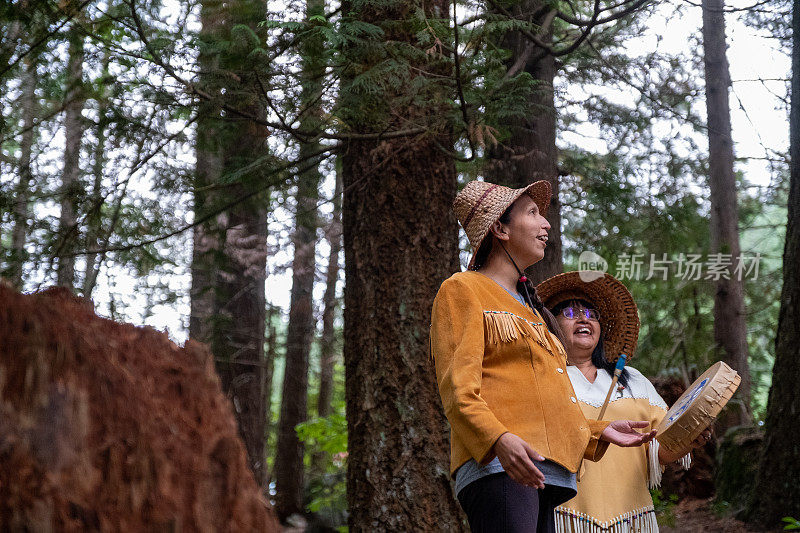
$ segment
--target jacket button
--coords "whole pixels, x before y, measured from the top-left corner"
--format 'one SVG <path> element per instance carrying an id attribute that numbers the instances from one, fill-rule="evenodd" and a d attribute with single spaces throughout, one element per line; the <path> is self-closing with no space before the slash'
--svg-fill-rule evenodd
<path id="1" fill-rule="evenodd" d="M 564 371 L 561 367 L 557 368 L 557 372 L 561 374 L 565 373 L 564 372 Z"/>
<path id="2" fill-rule="evenodd" d="M 570 399 L 572 403 L 576 403 L 577 401 L 575 397 L 570 397 Z"/>

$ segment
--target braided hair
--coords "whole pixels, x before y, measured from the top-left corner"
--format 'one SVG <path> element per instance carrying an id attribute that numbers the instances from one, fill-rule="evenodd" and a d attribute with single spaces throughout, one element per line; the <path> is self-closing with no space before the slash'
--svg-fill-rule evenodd
<path id="1" fill-rule="evenodd" d="M 565 338 L 553 314 L 545 307 L 534 286 L 532 281 L 519 268 L 500 242 L 501 246 L 508 256 L 520 275 L 516 285 L 516 289 L 526 302 L 528 306 L 537 311 L 542 318 L 549 331 L 555 335 L 561 343 L 565 345 Z M 476 271 L 484 265 L 490 254 L 493 246 L 493 239 L 490 232 L 480 245 L 473 264 L 472 270 Z M 512 203 L 501 215 L 497 220 L 505 225 L 511 222 L 511 212 L 515 203 Z"/>

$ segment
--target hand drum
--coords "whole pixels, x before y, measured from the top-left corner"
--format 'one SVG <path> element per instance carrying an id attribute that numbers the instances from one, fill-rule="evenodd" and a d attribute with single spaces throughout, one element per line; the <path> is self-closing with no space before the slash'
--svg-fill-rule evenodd
<path id="1" fill-rule="evenodd" d="M 741 381 L 739 374 L 721 360 L 712 366 L 698 378 L 670 408 L 657 428 L 657 439 L 661 444 L 674 453 L 681 453 L 688 449 L 692 441 L 698 437 L 714 420 L 736 391 Z"/>

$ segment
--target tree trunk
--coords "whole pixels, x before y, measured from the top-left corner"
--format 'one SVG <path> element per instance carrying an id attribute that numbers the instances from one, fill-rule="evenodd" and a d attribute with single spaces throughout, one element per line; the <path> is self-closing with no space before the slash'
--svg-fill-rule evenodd
<path id="1" fill-rule="evenodd" d="M 20 156 L 18 164 L 19 180 L 16 188 L 14 202 L 11 254 L 9 268 L 8 279 L 17 289 L 22 289 L 23 279 L 23 269 L 27 254 L 25 248 L 27 236 L 28 219 L 30 215 L 30 195 L 33 178 L 32 173 L 32 150 L 35 134 L 34 122 L 37 114 L 38 104 L 35 92 L 38 78 L 36 71 L 37 65 L 32 57 L 25 61 L 25 68 L 22 81 L 23 92 L 21 105 L 24 131 L 21 137 L 20 148 Z"/>
<path id="2" fill-rule="evenodd" d="M 61 210 L 57 243 L 58 264 L 57 269 L 57 284 L 73 290 L 75 279 L 75 258 L 69 256 L 74 250 L 78 235 L 77 220 L 77 207 L 81 189 L 81 177 L 80 160 L 82 140 L 84 127 L 82 113 L 85 102 L 82 77 L 83 77 L 84 36 L 76 22 L 68 32 L 68 59 L 65 100 L 65 145 L 61 192 Z M 80 15 L 76 15 L 76 20 L 80 20 Z"/>
<path id="3" fill-rule="evenodd" d="M 223 253 L 216 279 L 217 315 L 214 320 L 212 349 L 217 359 L 217 366 L 224 388 L 232 400 L 240 431 L 246 447 L 251 468 L 259 485 L 263 486 L 265 478 L 266 447 L 265 436 L 266 413 L 263 401 L 264 371 L 266 248 L 266 208 L 261 197 L 256 196 L 250 201 L 240 203 L 231 209 L 220 228 L 224 228 Z M 237 155 L 231 146 L 226 156 L 234 155 L 228 162 L 237 169 L 242 167 L 245 159 L 259 157 L 265 147 L 259 146 L 266 136 L 254 123 L 245 123 L 240 135 L 232 137 L 240 144 L 241 153 Z M 234 185 L 230 192 L 237 198 L 245 195 L 255 182 Z"/>
<path id="4" fill-rule="evenodd" d="M 298 176 L 292 272 L 292 286 L 288 324 L 285 366 L 275 463 L 276 501 L 275 510 L 282 522 L 292 514 L 302 514 L 304 510 L 305 473 L 304 460 L 305 447 L 298 437 L 294 427 L 307 420 L 308 375 L 310 350 L 315 328 L 313 308 L 313 291 L 316 267 L 316 232 L 318 224 L 317 205 L 321 175 L 318 166 L 313 166 Z M 303 65 L 302 96 L 302 108 L 307 110 L 301 123 L 301 130 L 313 131 L 320 126 L 322 110 L 318 99 L 324 73 L 324 65 L 321 61 L 324 43 L 320 36 L 305 39 L 300 51 Z M 308 0 L 306 6 L 306 19 L 316 16 L 324 16 L 325 0 Z M 300 144 L 299 159 L 304 161 L 321 147 L 316 139 Z"/>
<path id="5" fill-rule="evenodd" d="M 322 330 L 320 341 L 320 358 L 319 385 L 317 403 L 317 416 L 323 418 L 331 414 L 331 410 L 334 388 L 335 367 L 338 353 L 336 345 L 334 322 L 338 301 L 336 297 L 336 291 L 339 275 L 339 259 L 341 248 L 341 192 L 341 173 L 337 172 L 331 220 L 326 233 L 330 248 L 326 276 L 326 287 L 323 299 Z M 326 452 L 317 452 L 312 459 L 312 478 L 318 478 L 324 475 L 328 458 Z"/>
<path id="6" fill-rule="evenodd" d="M 800 417 L 800 397 L 797 393 L 797 384 L 800 379 L 800 1 L 795 0 L 793 4 L 792 27 L 793 42 L 790 117 L 790 177 L 787 227 L 783 259 L 783 283 L 776 341 L 776 354 L 764 428 L 765 432 L 759 469 L 747 514 L 750 521 L 765 527 L 777 527 L 785 515 L 800 519 L 800 450 L 795 433 L 797 422 Z"/>
<path id="7" fill-rule="evenodd" d="M 457 224 L 451 207 L 456 191 L 456 173 L 453 158 L 445 151 L 454 145 L 445 113 L 446 87 L 432 87 L 437 72 L 451 74 L 437 63 L 436 55 L 420 53 L 418 77 L 435 73 L 425 81 L 430 91 L 422 104 L 408 98 L 406 85 L 372 94 L 361 92 L 346 78 L 342 80 L 342 105 L 353 110 L 350 126 L 355 133 L 398 130 L 410 124 L 426 124 L 424 135 L 379 140 L 361 139 L 347 141 L 343 157 L 343 222 L 345 261 L 344 322 L 344 348 L 348 442 L 347 492 L 350 531 L 464 531 L 461 509 L 453 496 L 449 472 L 449 431 L 438 394 L 433 367 L 429 359 L 429 332 L 432 301 L 442 281 L 458 269 Z M 344 15 L 385 28 L 387 40 L 413 47 L 417 42 L 412 18 L 417 10 L 424 10 L 426 16 L 443 17 L 449 12 L 449 2 L 442 0 L 424 3 L 409 0 L 389 3 L 343 3 Z M 386 45 L 378 41 L 348 48 L 346 58 L 356 64 L 360 73 L 380 62 L 380 54 L 369 52 Z"/>
<path id="8" fill-rule="evenodd" d="M 105 86 L 105 81 L 101 81 L 97 90 L 98 123 L 95 130 L 96 144 L 94 151 L 94 159 L 92 169 L 93 182 L 87 218 L 86 243 L 86 250 L 94 250 L 98 248 L 100 241 L 99 237 L 101 230 L 103 196 L 102 191 L 103 172 L 106 164 L 105 148 L 106 142 L 106 130 L 108 123 L 109 100 Z M 84 280 L 82 293 L 84 297 L 91 298 L 102 263 L 102 258 L 98 263 L 98 253 L 88 253 L 86 257 Z M 101 80 L 109 80 L 109 61 L 108 54 L 103 51 Z"/>
<path id="9" fill-rule="evenodd" d="M 561 219 L 559 196 L 558 155 L 556 144 L 556 116 L 553 87 L 555 71 L 555 58 L 532 44 L 528 38 L 518 31 L 508 32 L 502 42 L 502 47 L 511 51 L 511 56 L 507 62 L 509 67 L 524 59 L 527 50 L 529 57 L 524 66 L 524 72 L 528 73 L 537 83 L 530 105 L 530 115 L 509 121 L 510 137 L 489 151 L 486 169 L 486 180 L 515 188 L 523 187 L 537 180 L 550 181 L 553 193 L 547 216 L 552 228 L 548 232 L 548 244 L 544 258 L 527 270 L 528 277 L 536 284 L 563 271 Z M 542 6 L 539 0 L 527 0 L 516 8 L 517 15 L 539 11 Z M 551 32 L 542 37 L 545 42 L 551 42 Z M 541 24 L 541 18 L 535 22 Z"/>
<path id="10" fill-rule="evenodd" d="M 212 335 L 212 324 L 215 313 L 215 262 L 221 247 L 214 230 L 216 220 L 197 225 L 193 229 L 193 251 L 191 269 L 190 314 L 189 337 L 210 344 Z M 219 201 L 213 193 L 207 192 L 211 186 L 218 182 L 222 174 L 222 160 L 220 140 L 220 110 L 217 102 L 202 100 L 198 103 L 198 114 L 195 151 L 196 163 L 194 178 L 194 218 L 199 218 L 211 212 Z M 199 41 L 203 43 L 198 52 L 199 85 L 209 94 L 219 98 L 219 89 L 215 74 L 220 65 L 212 43 L 219 37 L 221 22 L 218 3 L 210 0 L 201 3 Z"/>
<path id="11" fill-rule="evenodd" d="M 221 114 L 217 102 L 203 101 L 199 110 L 195 199 L 195 216 L 199 218 L 218 211 L 223 205 L 235 204 L 195 228 L 192 270 L 192 303 L 190 323 L 190 335 L 211 345 L 223 387 L 232 401 L 240 433 L 247 449 L 249 463 L 258 484 L 263 487 L 265 476 L 264 354 L 267 202 L 257 190 L 262 184 L 261 166 L 252 164 L 267 152 L 266 129 L 252 121 Z M 255 115 L 262 113 L 256 97 L 258 67 L 249 50 L 243 50 L 240 45 L 222 50 L 213 44 L 218 40 L 232 41 L 231 31 L 239 25 L 248 25 L 253 31 L 265 15 L 263 3 L 248 0 L 226 3 L 209 0 L 201 4 L 201 39 L 206 43 L 198 59 L 201 83 L 208 93 L 221 98 L 223 88 L 227 104 Z"/>
<path id="12" fill-rule="evenodd" d="M 341 247 L 341 174 L 337 173 L 336 184 L 333 202 L 333 209 L 331 221 L 327 234 L 330 247 L 326 278 L 326 288 L 323 300 L 324 309 L 322 319 L 322 329 L 320 355 L 320 374 L 317 413 L 319 417 L 326 417 L 330 413 L 334 384 L 333 380 L 337 351 L 336 353 L 334 323 L 337 304 L 336 289 L 339 276 L 339 258 Z"/>
<path id="13" fill-rule="evenodd" d="M 734 160 L 728 94 L 730 81 L 726 50 L 724 15 L 724 0 L 703 0 L 703 40 L 709 139 L 709 182 L 711 202 L 710 236 L 711 253 L 729 254 L 731 264 L 735 265 L 741 255 L 738 232 L 738 217 L 737 190 L 733 164 Z M 729 269 L 729 279 L 721 279 L 715 282 L 714 315 L 714 336 L 719 356 L 740 374 L 742 379 L 736 399 L 718 421 L 717 428 L 720 435 L 729 427 L 750 422 L 750 381 L 744 300 L 743 295 L 743 280 L 737 279 L 733 269 Z"/>
<path id="14" fill-rule="evenodd" d="M 295 250 L 292 265 L 292 282 L 284 375 L 275 463 L 276 499 L 275 511 L 283 522 L 291 514 L 302 514 L 304 509 L 303 501 L 304 493 L 304 446 L 296 434 L 295 426 L 307 420 L 307 405 L 309 354 L 314 331 L 313 292 L 315 270 L 316 208 L 319 180 L 319 173 L 316 168 L 302 174 L 299 179 L 295 221 L 294 246 Z M 300 150 L 302 159 L 306 150 Z"/>
<path id="15" fill-rule="evenodd" d="M 264 409 L 266 417 L 265 430 L 265 440 L 269 443 L 272 432 L 274 428 L 272 420 L 272 399 L 273 387 L 274 365 L 277 354 L 277 330 L 274 322 L 276 319 L 280 322 L 280 310 L 270 303 L 267 303 L 266 318 L 267 329 L 266 336 L 266 351 L 264 377 Z M 267 472 L 267 482 L 271 481 L 271 473 Z"/>

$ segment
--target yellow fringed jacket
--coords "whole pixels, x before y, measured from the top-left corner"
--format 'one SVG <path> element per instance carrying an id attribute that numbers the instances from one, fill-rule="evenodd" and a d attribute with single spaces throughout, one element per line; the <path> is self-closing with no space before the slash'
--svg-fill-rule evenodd
<path id="1" fill-rule="evenodd" d="M 493 460 L 493 444 L 505 432 L 516 434 L 543 456 L 560 464 L 572 472 L 577 472 L 582 458 L 598 461 L 609 444 L 598 439 L 608 423 L 588 420 L 584 417 L 566 371 L 566 354 L 562 345 L 547 329 L 538 313 L 518 301 L 491 278 L 474 271 L 456 273 L 442 284 L 433 304 L 431 334 L 431 352 L 434 359 L 438 386 L 445 413 L 451 425 L 451 475 L 472 457 L 482 465 Z"/>

